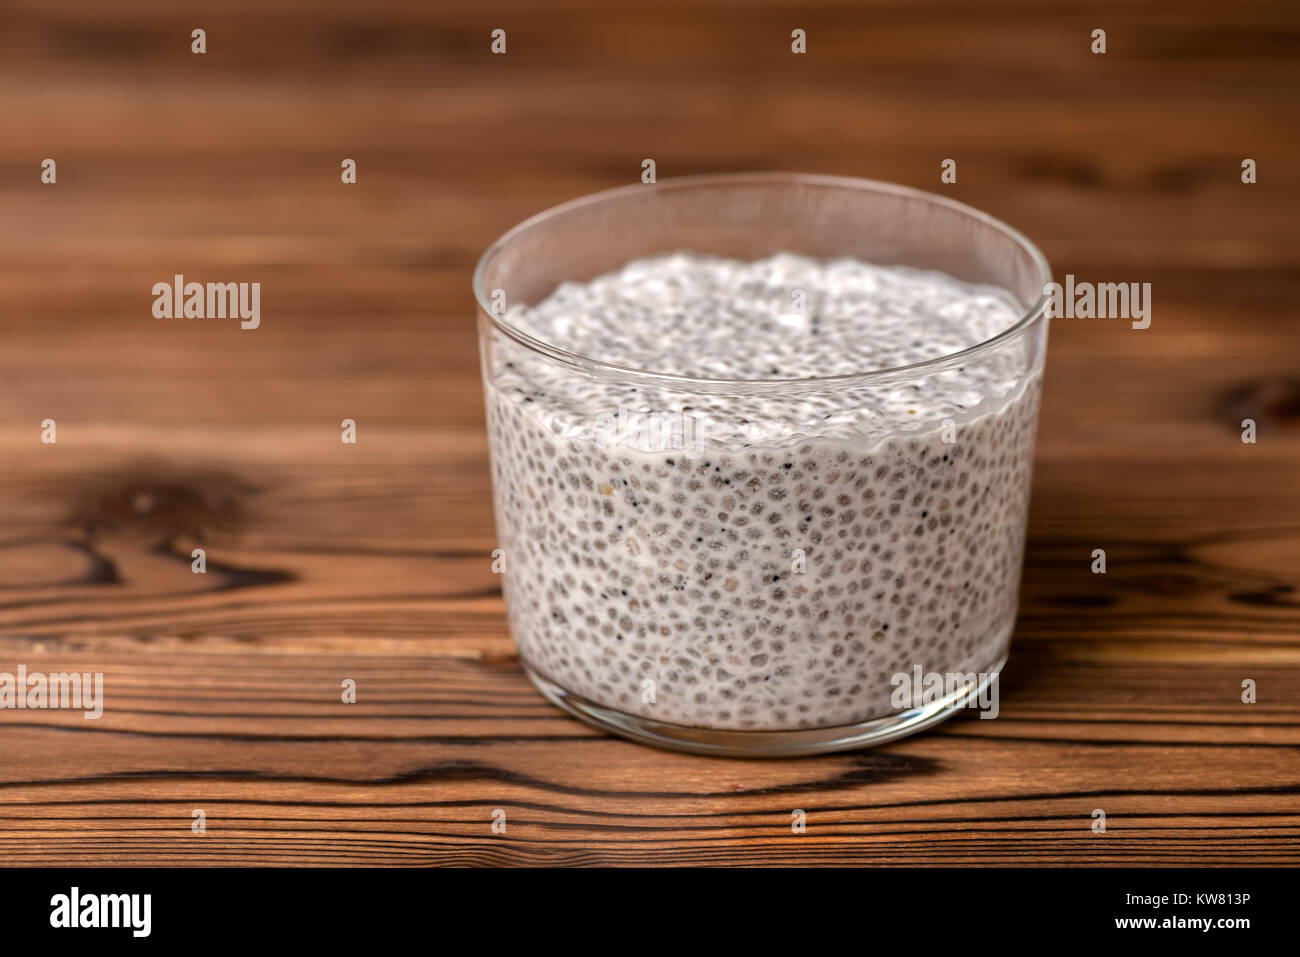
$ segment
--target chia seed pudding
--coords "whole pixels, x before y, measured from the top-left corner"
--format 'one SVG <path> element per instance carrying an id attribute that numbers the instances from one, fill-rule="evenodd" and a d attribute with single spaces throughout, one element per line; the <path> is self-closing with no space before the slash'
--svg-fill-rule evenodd
<path id="1" fill-rule="evenodd" d="M 896 714 L 891 677 L 920 665 L 926 672 L 987 672 L 1004 658 L 1015 619 L 1041 377 L 1041 355 L 1029 365 L 1015 351 L 991 351 L 960 365 L 880 384 L 825 384 L 823 378 L 894 368 L 958 353 L 1012 327 L 1024 312 L 1010 292 L 929 271 L 783 253 L 750 262 L 678 252 L 635 261 L 585 283 L 563 283 L 536 306 L 512 305 L 503 318 L 515 329 L 561 350 L 631 369 L 721 382 L 705 388 L 582 373 L 515 344 L 494 350 L 485 375 L 497 524 L 506 563 L 504 586 L 512 632 L 524 661 L 549 681 L 600 706 L 663 722 L 708 729 L 771 731 L 838 727 Z M 728 384 L 762 379 L 770 388 Z"/>

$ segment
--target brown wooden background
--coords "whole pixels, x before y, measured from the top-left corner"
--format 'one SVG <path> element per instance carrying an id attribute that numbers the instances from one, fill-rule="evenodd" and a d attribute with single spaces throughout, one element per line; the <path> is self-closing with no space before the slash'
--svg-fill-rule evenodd
<path id="1" fill-rule="evenodd" d="M 105 671 L 107 710 L 99 722 L 66 712 L 0 711 L 0 863 L 122 864 L 1178 864 L 1300 862 L 1300 249 L 1297 119 L 1300 10 L 1293 2 L 905 2 L 549 4 L 225 0 L 205 3 L 5 0 L 0 6 L 0 669 Z M 557 201 L 638 179 L 642 158 L 655 157 L 660 176 L 738 169 L 791 169 L 861 175 L 944 191 L 1016 224 L 1042 245 L 1060 278 L 1154 283 L 1153 327 L 1134 333 L 1123 321 L 1057 320 L 1052 331 L 1020 624 L 997 721 L 962 719 L 881 750 L 795 761 L 747 763 L 667 754 L 600 735 L 544 704 L 515 664 L 489 555 L 494 543 L 469 278 L 477 254 L 507 226 Z M 263 282 L 263 328 L 151 317 L 151 286 L 179 272 L 194 280 Z M 507 29 L 508 55 L 489 55 L 489 31 Z M 188 570 L 194 546 L 209 550 L 206 578 Z M 339 442 L 341 418 L 358 420 L 359 445 Z M 958 159 L 958 184 L 940 186 L 939 163 Z M 809 54 L 789 53 L 792 28 L 808 30 Z M 1088 52 L 1093 27 L 1108 30 L 1108 54 Z M 358 160 L 358 184 L 339 183 L 342 158 Z M 1258 160 L 1259 184 L 1240 183 L 1242 158 Z M 189 53 L 192 28 L 207 29 L 208 54 Z M 340 681 L 358 681 L 358 704 L 339 704 Z M 42 158 L 57 159 L 57 185 L 39 183 Z M 57 419 L 58 445 L 39 443 L 43 418 Z M 1240 703 L 1242 679 L 1258 680 L 1259 704 Z M 1239 441 L 1244 416 L 1259 421 L 1258 444 Z M 1108 575 L 1088 571 L 1095 547 L 1109 552 Z M 1089 830 L 1094 807 L 1110 815 L 1105 836 Z M 807 834 L 790 833 L 794 808 L 808 812 Z M 506 835 L 489 832 L 495 808 L 509 815 Z M 207 834 L 191 834 L 192 810 L 206 811 Z"/>

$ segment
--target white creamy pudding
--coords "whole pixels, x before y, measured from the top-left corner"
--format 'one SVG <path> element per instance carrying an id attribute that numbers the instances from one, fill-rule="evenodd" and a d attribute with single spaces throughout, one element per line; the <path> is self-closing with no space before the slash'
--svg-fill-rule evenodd
<path id="1" fill-rule="evenodd" d="M 1015 620 L 1041 374 L 1018 350 L 995 350 L 933 371 L 836 382 L 822 379 L 896 368 L 961 352 L 1013 327 L 1024 312 L 1009 292 L 922 270 L 781 254 L 753 263 L 678 253 L 638 261 L 586 283 L 564 283 L 538 305 L 511 307 L 505 323 L 566 352 L 636 370 L 717 381 L 703 383 L 583 372 L 511 342 L 495 350 L 486 377 L 498 531 L 506 557 L 505 589 L 511 627 L 522 657 L 541 676 L 597 704 L 655 720 L 703 728 L 771 731 L 842 726 L 894 713 L 892 676 L 901 672 L 982 672 L 1004 657 Z"/>

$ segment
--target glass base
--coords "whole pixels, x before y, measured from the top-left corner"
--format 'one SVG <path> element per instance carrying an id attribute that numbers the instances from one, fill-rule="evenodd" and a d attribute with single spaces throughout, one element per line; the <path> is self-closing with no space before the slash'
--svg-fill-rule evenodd
<path id="1" fill-rule="evenodd" d="M 939 723 L 965 707 L 967 701 L 983 692 L 1000 672 L 1006 661 L 1005 655 L 984 672 L 981 679 L 922 706 L 854 724 L 824 728 L 771 731 L 745 731 L 699 728 L 663 722 L 596 704 L 557 685 L 520 659 L 527 674 L 548 701 L 591 725 L 638 742 L 670 750 L 723 757 L 778 758 L 820 754 L 874 746 L 914 734 Z"/>

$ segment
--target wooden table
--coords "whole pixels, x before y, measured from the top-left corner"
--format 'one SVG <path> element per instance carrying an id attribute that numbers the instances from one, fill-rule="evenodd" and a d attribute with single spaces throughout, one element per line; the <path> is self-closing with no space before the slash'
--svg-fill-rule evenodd
<path id="1" fill-rule="evenodd" d="M 821 1 L 792 16 L 782 4 L 508 2 L 457 11 L 411 2 L 225 2 L 187 13 L 162 0 L 109 4 L 9 4 L 0 48 L 0 670 L 104 672 L 105 713 L 0 710 L 0 862 L 80 864 L 1264 864 L 1300 862 L 1300 246 L 1295 3 L 993 4 Z M 1014 223 L 1041 244 L 1060 278 L 1153 283 L 1152 327 L 1083 318 L 1053 323 L 1020 620 L 996 722 L 960 717 L 929 733 L 876 750 L 794 761 L 742 762 L 668 754 L 604 736 L 545 704 L 517 667 L 489 554 L 495 547 L 469 277 L 478 253 L 512 223 L 560 200 L 637 179 L 648 156 L 663 176 L 731 169 L 795 169 L 861 175 L 943 191 Z M 154 319 L 151 287 L 179 273 L 198 281 L 261 281 L 262 328 L 242 332 L 232 320 Z M 508 54 L 490 54 L 490 30 L 507 29 Z M 794 27 L 808 30 L 808 55 L 789 52 Z M 1092 28 L 1107 29 L 1108 53 L 1090 53 Z M 943 159 L 957 159 L 958 183 L 938 182 Z M 207 54 L 189 52 L 194 27 L 207 29 Z M 1091 574 L 1092 549 L 1107 550 L 1107 574 Z M 357 160 L 357 184 L 340 182 L 342 159 Z M 1241 183 L 1245 157 L 1258 161 L 1258 184 Z M 357 421 L 358 443 L 340 442 L 342 419 Z M 1257 420 L 1258 442 L 1241 442 L 1241 419 Z M 206 549 L 207 574 L 191 573 L 193 548 Z M 39 181 L 45 157 L 57 160 L 57 183 Z M 44 419 L 55 419 L 57 444 L 41 443 Z M 793 810 L 807 812 L 807 833 L 791 833 Z M 1258 683 L 1258 703 L 1241 702 L 1246 678 Z M 340 702 L 345 679 L 357 682 L 356 704 Z"/>

